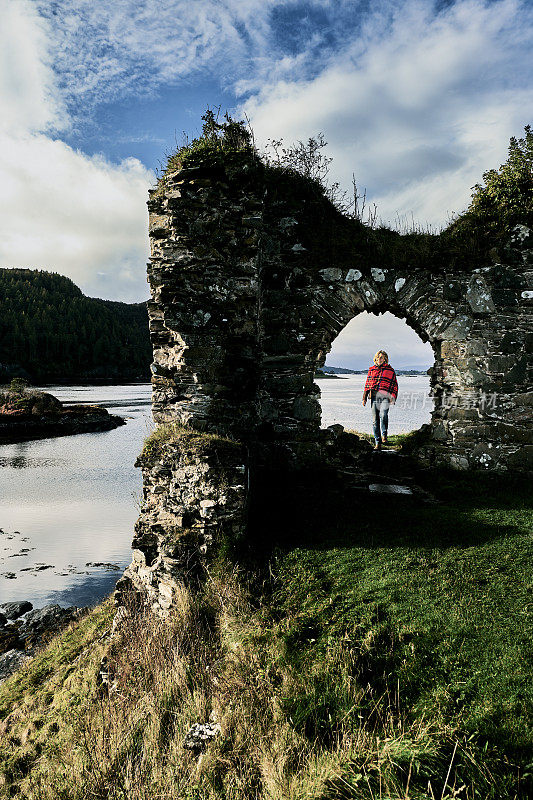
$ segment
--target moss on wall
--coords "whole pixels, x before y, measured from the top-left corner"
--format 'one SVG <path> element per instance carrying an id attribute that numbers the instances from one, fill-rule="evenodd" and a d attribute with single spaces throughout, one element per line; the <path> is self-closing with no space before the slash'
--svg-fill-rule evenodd
<path id="1" fill-rule="evenodd" d="M 149 466 L 162 456 L 166 449 L 170 446 L 179 446 L 180 451 L 186 452 L 196 456 L 207 455 L 216 451 L 220 452 L 237 451 L 240 445 L 230 438 L 211 433 L 206 433 L 191 429 L 175 422 L 162 424 L 156 427 L 145 440 L 143 449 L 139 455 L 136 464 L 138 466 Z"/>

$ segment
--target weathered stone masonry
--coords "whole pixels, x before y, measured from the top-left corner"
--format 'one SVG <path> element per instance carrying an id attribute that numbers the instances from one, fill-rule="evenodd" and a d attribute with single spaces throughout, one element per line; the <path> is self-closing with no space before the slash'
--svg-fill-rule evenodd
<path id="1" fill-rule="evenodd" d="M 491 263 L 472 271 L 467 264 L 452 268 L 392 266 L 383 252 L 374 252 L 363 244 L 341 253 L 334 238 L 334 212 L 326 200 L 271 182 L 263 166 L 241 159 L 217 169 L 202 164 L 167 175 L 149 198 L 151 257 L 148 269 L 152 298 L 148 308 L 153 349 L 153 414 L 157 425 L 179 422 L 193 431 L 231 437 L 235 445 L 194 450 L 179 443 L 162 448 L 155 462 L 144 461 L 144 506 L 137 526 L 135 559 L 125 579 L 149 594 L 155 607 L 166 608 L 172 603 L 172 589 L 206 558 L 213 542 L 244 530 L 251 469 L 257 465 L 301 468 L 323 464 L 327 434 L 320 430 L 320 408 L 314 374 L 344 326 L 361 311 L 390 312 L 404 319 L 434 349 L 435 359 L 431 381 L 436 408 L 425 439 L 416 456 L 424 463 L 501 471 L 533 469 L 531 358 L 533 287 L 533 235 L 521 225 L 511 233 L 504 263 Z"/>

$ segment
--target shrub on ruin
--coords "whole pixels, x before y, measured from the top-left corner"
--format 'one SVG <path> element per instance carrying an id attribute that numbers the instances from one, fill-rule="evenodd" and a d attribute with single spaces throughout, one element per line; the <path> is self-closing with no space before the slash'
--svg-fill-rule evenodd
<path id="1" fill-rule="evenodd" d="M 507 161 L 497 169 L 491 169 L 483 173 L 483 181 L 473 187 L 471 203 L 465 213 L 452 222 L 445 232 L 446 236 L 458 239 L 477 236 L 481 247 L 496 246 L 503 240 L 508 238 L 509 230 L 518 224 L 533 225 L 533 132 L 530 125 L 526 125 L 524 138 L 511 137 Z"/>
<path id="2" fill-rule="evenodd" d="M 186 137 L 184 144 L 175 151 L 167 156 L 167 161 L 163 175 L 187 167 L 190 159 L 197 163 L 198 158 L 205 157 L 210 163 L 225 160 L 232 154 L 255 155 L 255 150 L 252 133 L 245 121 L 233 119 L 227 111 L 220 121 L 219 114 L 208 108 L 202 117 L 202 133 L 197 137 L 190 140 Z"/>

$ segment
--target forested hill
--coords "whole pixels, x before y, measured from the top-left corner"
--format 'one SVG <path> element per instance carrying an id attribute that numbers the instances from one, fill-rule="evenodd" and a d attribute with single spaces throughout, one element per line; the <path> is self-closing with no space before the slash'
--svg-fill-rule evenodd
<path id="1" fill-rule="evenodd" d="M 35 383 L 48 383 L 90 381 L 124 381 L 148 378 L 151 358 L 146 303 L 131 304 L 86 297 L 70 279 L 47 271 L 24 269 L 0 269 L 0 383 L 4 383 L 15 376 L 23 376 Z"/>

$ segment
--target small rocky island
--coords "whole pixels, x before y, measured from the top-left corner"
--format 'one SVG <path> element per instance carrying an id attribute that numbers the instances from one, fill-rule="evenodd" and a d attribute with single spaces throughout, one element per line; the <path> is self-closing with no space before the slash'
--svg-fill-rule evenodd
<path id="1" fill-rule="evenodd" d="M 105 408 L 95 405 L 84 405 L 80 404 L 64 406 L 62 402 L 52 395 L 42 391 L 27 388 L 23 381 L 16 379 L 8 387 L 0 388 L 0 444 L 4 444 L 43 438 L 111 430 L 126 423 L 123 418 L 109 413 Z"/>

